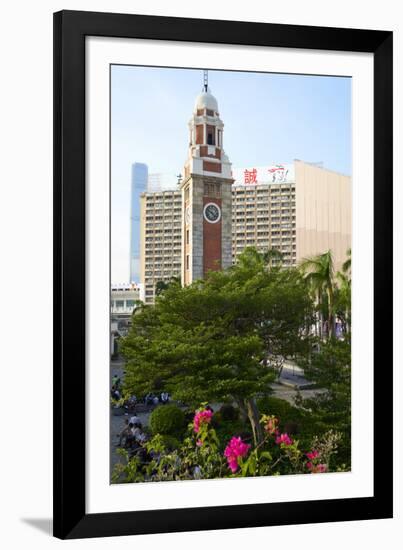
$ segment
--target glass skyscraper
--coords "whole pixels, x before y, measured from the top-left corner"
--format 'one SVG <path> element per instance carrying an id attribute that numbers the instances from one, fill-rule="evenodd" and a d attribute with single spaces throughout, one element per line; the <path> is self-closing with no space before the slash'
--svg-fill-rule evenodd
<path id="1" fill-rule="evenodd" d="M 131 182 L 131 196 L 130 245 L 130 282 L 138 283 L 140 279 L 140 194 L 147 191 L 148 173 L 148 166 L 145 164 L 136 162 L 132 165 Z"/>

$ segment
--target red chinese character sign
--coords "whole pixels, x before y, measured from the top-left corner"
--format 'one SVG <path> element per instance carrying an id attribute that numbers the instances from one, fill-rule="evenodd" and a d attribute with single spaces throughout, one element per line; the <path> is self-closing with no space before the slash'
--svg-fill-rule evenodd
<path id="1" fill-rule="evenodd" d="M 256 184 L 257 182 L 257 172 L 256 168 L 251 169 L 253 170 L 249 170 L 245 169 L 244 174 L 244 183 L 247 184 Z"/>
<path id="2" fill-rule="evenodd" d="M 253 167 L 233 168 L 232 175 L 235 181 L 235 185 L 249 185 L 279 183 L 290 183 L 295 181 L 295 173 L 293 164 L 278 164 L 274 165 L 270 165 Z"/>

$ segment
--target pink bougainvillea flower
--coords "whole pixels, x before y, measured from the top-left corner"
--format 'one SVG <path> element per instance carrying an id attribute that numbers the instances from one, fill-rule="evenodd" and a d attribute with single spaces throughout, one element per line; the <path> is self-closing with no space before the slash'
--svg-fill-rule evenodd
<path id="1" fill-rule="evenodd" d="M 287 446 L 292 445 L 293 441 L 292 440 L 288 435 L 287 433 L 283 433 L 285 434 L 281 434 L 277 435 L 276 440 L 275 438 L 275 443 L 279 445 L 283 444 Z"/>
<path id="2" fill-rule="evenodd" d="M 196 442 L 196 445 L 199 447 L 201 447 L 203 444 L 202 440 L 198 439 Z"/>
<path id="3" fill-rule="evenodd" d="M 237 471 L 238 467 L 238 463 L 237 459 L 233 458 L 234 459 L 227 458 L 228 466 L 231 470 L 233 474 L 234 473 Z"/>
<path id="4" fill-rule="evenodd" d="M 193 422 L 194 426 L 194 432 L 197 433 L 199 432 L 201 424 L 206 423 L 206 424 L 210 423 L 213 414 L 211 410 L 207 409 L 206 409 L 199 411 L 195 414 Z"/>
<path id="5" fill-rule="evenodd" d="M 311 462 L 307 462 L 306 465 L 306 467 L 310 470 L 311 470 L 313 466 Z"/>
<path id="6" fill-rule="evenodd" d="M 238 457 L 244 457 L 248 452 L 251 446 L 248 444 L 242 441 L 241 437 L 233 437 L 230 441 L 224 451 L 224 455 L 227 459 L 228 466 L 234 474 L 238 469 Z"/>
<path id="7" fill-rule="evenodd" d="M 313 460 L 319 457 L 319 452 L 317 450 L 313 450 L 313 451 L 306 453 L 307 458 L 311 460 Z"/>

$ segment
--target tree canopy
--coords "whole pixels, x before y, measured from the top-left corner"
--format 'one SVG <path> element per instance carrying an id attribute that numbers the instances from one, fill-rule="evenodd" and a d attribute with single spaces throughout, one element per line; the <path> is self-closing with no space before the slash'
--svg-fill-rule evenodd
<path id="1" fill-rule="evenodd" d="M 134 393 L 144 393 L 163 386 L 175 398 L 190 404 L 197 404 L 203 401 L 216 401 L 235 400 L 240 406 L 244 405 L 250 418 L 253 412 L 247 408 L 256 394 L 268 391 L 274 376 L 269 357 L 294 355 L 303 351 L 308 344 L 313 305 L 304 280 L 298 270 L 270 267 L 255 249 L 249 248 L 244 251 L 236 265 L 226 270 L 208 273 L 205 279 L 196 281 L 189 286 L 171 285 L 157 296 L 155 306 L 145 306 L 133 316 L 131 329 L 122 346 L 122 351 L 127 361 L 125 381 L 126 389 Z"/>

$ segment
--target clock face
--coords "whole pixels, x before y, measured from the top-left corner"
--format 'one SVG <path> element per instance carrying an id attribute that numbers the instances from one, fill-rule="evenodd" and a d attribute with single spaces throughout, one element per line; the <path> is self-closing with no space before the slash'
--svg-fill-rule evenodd
<path id="1" fill-rule="evenodd" d="M 203 213 L 205 218 L 207 222 L 212 223 L 216 223 L 220 220 L 221 216 L 221 212 L 220 208 L 217 204 L 213 203 L 209 203 L 205 205 Z"/>

